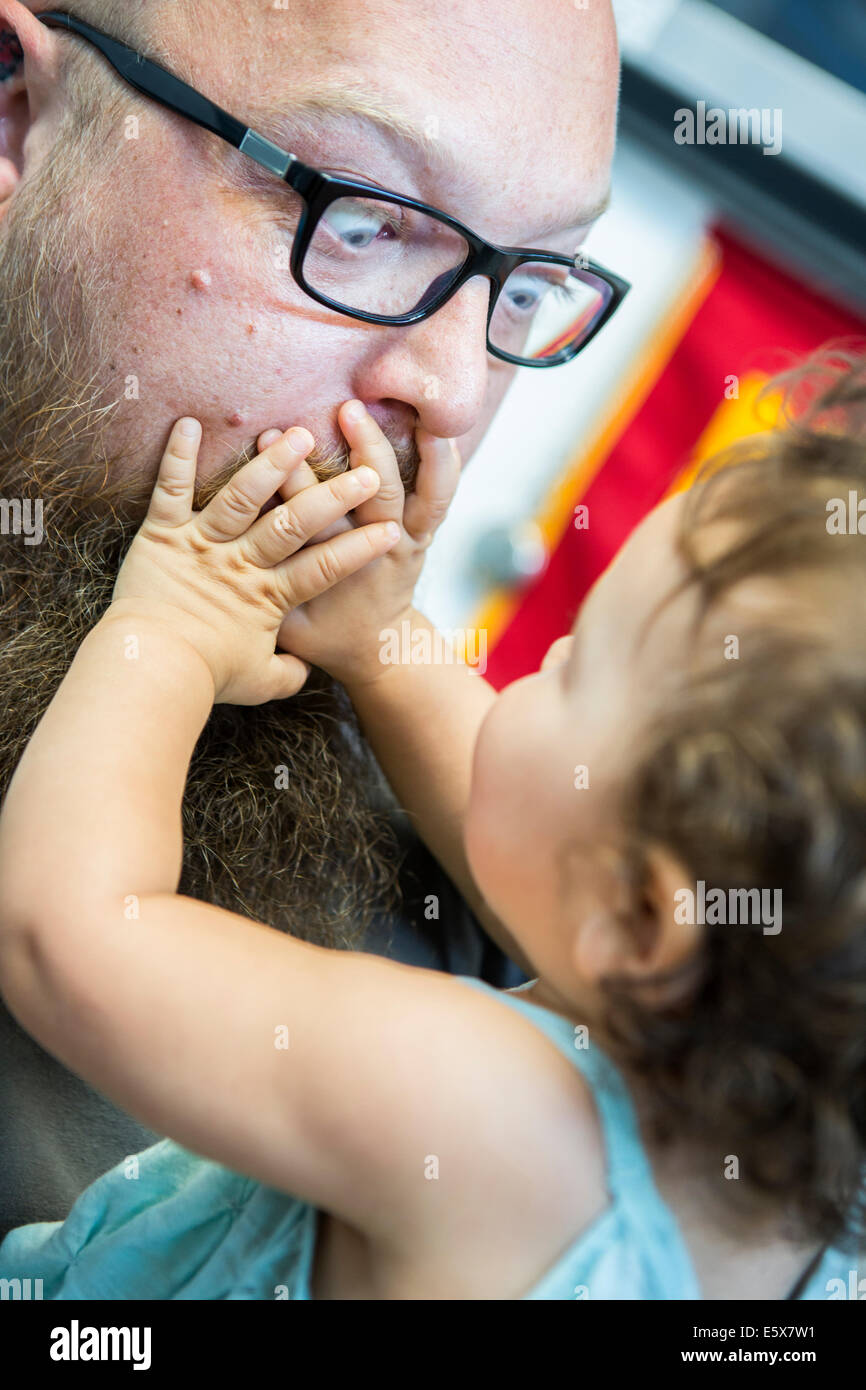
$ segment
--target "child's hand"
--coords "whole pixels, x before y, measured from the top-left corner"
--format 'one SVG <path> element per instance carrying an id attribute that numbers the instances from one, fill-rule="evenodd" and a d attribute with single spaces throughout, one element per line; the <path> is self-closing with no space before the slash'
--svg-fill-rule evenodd
<path id="1" fill-rule="evenodd" d="M 313 446 L 312 436 L 304 429 L 293 429 L 239 470 L 202 512 L 192 512 L 200 432 L 199 422 L 182 420 L 175 425 L 161 465 L 147 516 L 122 564 L 106 619 L 152 618 L 176 631 L 196 648 L 213 673 L 216 703 L 256 704 L 293 695 L 303 685 L 309 670 L 297 657 L 275 653 L 277 636 L 285 615 L 391 549 L 400 538 L 400 528 L 384 519 L 368 517 L 370 524 L 348 528 L 315 545 L 306 544 L 380 490 L 380 476 L 368 467 L 304 489 L 292 499 L 260 517 L 261 508 L 301 464 Z"/>
<path id="2" fill-rule="evenodd" d="M 438 438 L 419 428 L 415 434 L 421 460 L 414 494 L 406 495 L 393 448 L 369 412 L 353 401 L 340 407 L 339 422 L 351 450 L 351 471 L 369 465 L 380 475 L 381 487 L 355 510 L 351 518 L 340 518 L 330 532 L 389 521 L 400 525 L 401 540 L 385 554 L 331 592 L 312 599 L 288 615 L 280 629 L 279 646 L 324 669 L 350 687 L 375 680 L 383 671 L 380 634 L 385 628 L 399 630 L 401 622 L 410 619 L 413 594 L 433 534 L 446 515 L 460 476 L 460 456 L 452 440 Z M 306 463 L 292 474 L 280 493 L 298 498 L 316 479 Z"/>

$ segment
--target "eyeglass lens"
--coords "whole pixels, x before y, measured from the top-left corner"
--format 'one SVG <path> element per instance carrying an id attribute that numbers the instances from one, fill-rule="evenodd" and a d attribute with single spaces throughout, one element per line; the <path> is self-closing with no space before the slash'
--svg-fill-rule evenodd
<path id="1" fill-rule="evenodd" d="M 353 196 L 336 199 L 323 211 L 303 261 L 303 275 L 309 287 L 346 309 L 385 316 L 401 316 L 426 306 L 457 279 L 471 248 L 459 233 L 437 219 L 395 203 Z M 518 266 L 505 281 L 489 326 L 489 344 L 510 355 L 532 361 L 556 357 L 588 338 L 612 298 L 610 285 L 586 269 L 541 262 L 527 262 Z"/>

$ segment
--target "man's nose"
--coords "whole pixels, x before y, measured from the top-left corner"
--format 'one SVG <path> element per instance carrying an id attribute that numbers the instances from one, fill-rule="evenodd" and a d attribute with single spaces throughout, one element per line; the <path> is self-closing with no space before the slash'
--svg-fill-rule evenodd
<path id="1" fill-rule="evenodd" d="M 460 291 L 431 317 L 416 324 L 385 329 L 374 350 L 361 367 L 353 389 L 364 401 L 400 401 L 413 408 L 422 426 L 439 437 L 459 437 L 468 433 L 477 423 L 486 400 L 490 359 L 486 347 L 490 281 L 479 276 L 468 282 Z"/>

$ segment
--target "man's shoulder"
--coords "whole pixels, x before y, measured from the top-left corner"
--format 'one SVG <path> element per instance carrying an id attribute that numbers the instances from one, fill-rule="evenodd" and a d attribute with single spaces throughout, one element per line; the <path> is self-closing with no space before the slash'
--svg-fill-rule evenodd
<path id="1" fill-rule="evenodd" d="M 23 1030 L 0 999 L 0 1114 L 3 1118 L 2 1160 L 0 1164 L 0 1239 L 12 1227 L 32 1222 L 64 1219 L 76 1198 L 89 1184 L 123 1158 L 150 1146 L 159 1138 L 123 1112 L 61 1064 Z"/>

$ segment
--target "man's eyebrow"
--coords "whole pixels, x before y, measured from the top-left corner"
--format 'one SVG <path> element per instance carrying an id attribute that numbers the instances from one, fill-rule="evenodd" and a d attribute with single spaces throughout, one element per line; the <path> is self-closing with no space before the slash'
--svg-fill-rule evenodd
<path id="1" fill-rule="evenodd" d="M 300 134 L 316 134 L 323 119 L 359 120 L 372 127 L 391 141 L 399 141 L 409 146 L 430 166 L 442 169 L 449 174 L 466 177 L 466 171 L 451 150 L 439 141 L 433 121 L 425 128 L 389 102 L 379 98 L 372 90 L 362 90 L 346 86 L 329 86 L 309 91 L 277 107 L 272 104 L 263 108 L 255 126 L 271 138 L 287 140 Z"/>
<path id="2" fill-rule="evenodd" d="M 457 196 L 471 191 L 473 182 L 470 173 L 457 155 L 437 137 L 434 118 L 423 126 L 390 102 L 378 97 L 375 92 L 347 86 L 329 86 L 307 92 L 286 104 L 263 107 L 256 120 L 256 128 L 286 149 L 300 135 L 312 137 L 320 133 L 322 120 L 355 120 L 372 127 L 389 141 L 409 148 L 424 167 L 448 178 Z M 538 238 L 564 231 L 577 230 L 591 226 L 607 209 L 612 198 L 609 188 L 602 198 L 575 209 L 571 217 L 553 222 L 534 233 Z"/>
<path id="3" fill-rule="evenodd" d="M 603 215 L 610 206 L 612 194 L 611 188 L 599 199 L 592 203 L 587 204 L 575 210 L 573 215 L 565 224 L 560 220 L 539 229 L 535 234 L 539 239 L 543 237 L 566 231 L 577 231 L 589 227 Z"/>

